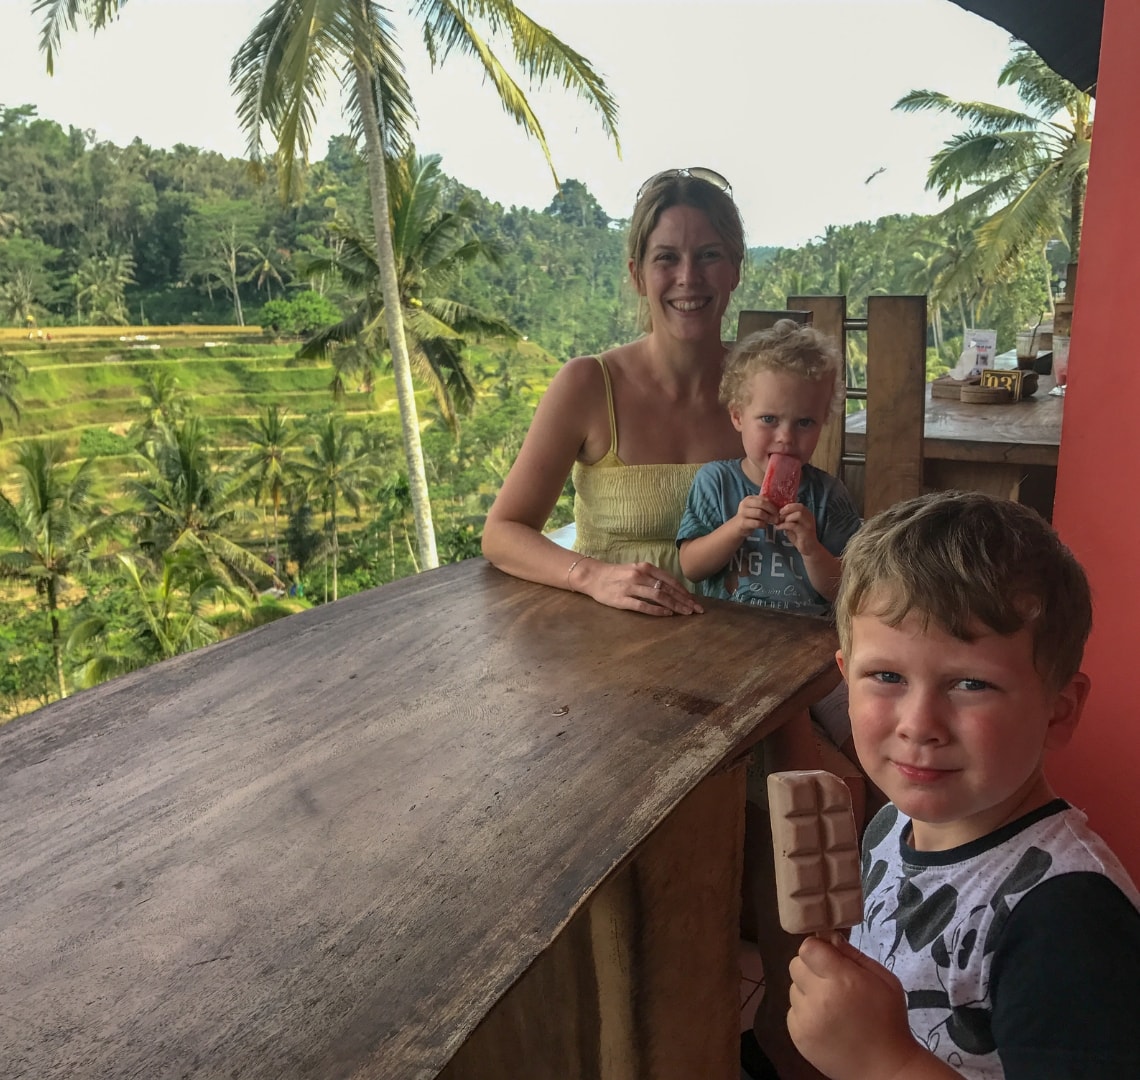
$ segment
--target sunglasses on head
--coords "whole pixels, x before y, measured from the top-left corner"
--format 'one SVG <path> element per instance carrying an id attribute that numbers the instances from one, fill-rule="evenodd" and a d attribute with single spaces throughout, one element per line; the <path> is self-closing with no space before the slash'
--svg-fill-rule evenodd
<path id="1" fill-rule="evenodd" d="M 731 185 L 726 178 L 714 170 L 704 167 L 691 167 L 669 169 L 656 173 L 643 183 L 637 194 L 635 201 L 640 199 L 646 190 L 655 183 L 664 178 L 673 178 L 688 177 L 698 179 L 711 184 L 720 190 L 731 196 Z"/>

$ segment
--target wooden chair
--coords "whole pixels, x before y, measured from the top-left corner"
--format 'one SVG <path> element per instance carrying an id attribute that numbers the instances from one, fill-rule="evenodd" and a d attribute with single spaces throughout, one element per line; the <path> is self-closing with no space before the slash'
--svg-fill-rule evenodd
<path id="1" fill-rule="evenodd" d="M 760 309 L 750 309 L 739 312 L 736 341 L 739 341 L 750 334 L 771 328 L 782 319 L 790 319 L 802 325 L 810 325 L 813 320 L 813 312 L 809 309 L 767 310 Z"/>
<path id="2" fill-rule="evenodd" d="M 926 322 L 927 304 L 925 296 L 873 296 L 868 299 L 867 334 L 868 375 L 867 380 L 867 429 L 864 468 L 863 515 L 867 519 L 897 502 L 919 495 L 923 489 L 923 446 L 926 396 Z"/>

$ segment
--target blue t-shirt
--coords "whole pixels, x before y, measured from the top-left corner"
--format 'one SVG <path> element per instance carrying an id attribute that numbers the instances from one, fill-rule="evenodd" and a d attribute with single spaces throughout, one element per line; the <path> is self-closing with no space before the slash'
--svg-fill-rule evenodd
<path id="1" fill-rule="evenodd" d="M 811 586 L 802 557 L 783 531 L 774 530 L 774 541 L 769 541 L 764 528 L 749 534 L 724 569 L 697 584 L 701 593 L 711 597 L 820 615 L 829 613 L 830 603 Z M 689 492 L 685 513 L 679 528 L 677 543 L 707 535 L 733 517 L 745 495 L 759 495 L 759 487 L 744 474 L 740 459 L 709 462 L 698 471 Z M 850 494 L 840 481 L 818 468 L 804 464 L 796 501 L 806 506 L 815 517 L 818 539 L 831 554 L 838 558 L 862 523 Z"/>

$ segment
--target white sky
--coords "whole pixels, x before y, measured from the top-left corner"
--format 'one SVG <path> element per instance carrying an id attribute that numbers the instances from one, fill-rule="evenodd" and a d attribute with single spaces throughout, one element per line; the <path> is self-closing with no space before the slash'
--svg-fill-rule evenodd
<path id="1" fill-rule="evenodd" d="M 951 118 L 891 112 L 892 103 L 912 88 L 930 88 L 956 97 L 1017 104 L 1011 92 L 995 84 L 1009 50 L 1007 32 L 943 0 L 521 0 L 522 9 L 592 61 L 619 102 L 620 160 L 594 114 L 560 89 L 532 93 L 561 177 L 582 180 L 612 217 L 628 217 L 637 188 L 648 175 L 671 166 L 708 165 L 730 178 L 752 245 L 797 245 L 821 233 L 828 224 L 845 224 L 895 212 L 930 212 L 937 203 L 923 188 L 930 156 L 962 125 Z M 124 145 L 137 136 L 156 148 L 183 142 L 240 157 L 245 150 L 228 85 L 229 62 L 268 0 L 130 0 L 117 23 L 94 39 L 86 30 L 65 36 L 54 79 L 47 77 L 38 47 L 40 18 L 31 16 L 32 0 L 0 0 L 0 105 L 36 104 L 40 116 L 96 132 L 97 137 Z M 396 17 L 420 122 L 419 151 L 441 153 L 445 171 L 504 205 L 547 206 L 555 191 L 541 151 L 505 116 L 472 63 L 458 56 L 432 74 L 416 26 L 401 15 Z M 328 136 L 342 130 L 334 84 L 314 142 L 314 157 L 323 157 Z"/>

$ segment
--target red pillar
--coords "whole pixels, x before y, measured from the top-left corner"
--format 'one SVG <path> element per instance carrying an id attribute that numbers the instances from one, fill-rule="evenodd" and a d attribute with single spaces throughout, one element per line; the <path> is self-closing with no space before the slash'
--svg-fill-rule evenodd
<path id="1" fill-rule="evenodd" d="M 1140 72 L 1135 49 L 1140 37 L 1140 5 L 1133 0 L 1106 0 L 1089 183 L 1072 338 L 1070 372 L 1061 442 L 1054 525 L 1088 571 L 1094 592 L 1094 627 L 1084 667 L 1092 678 L 1092 693 L 1082 724 L 1071 745 L 1049 761 L 1049 774 L 1060 794 L 1088 812 L 1090 821 L 1121 857 L 1134 879 L 1140 881 L 1140 471 L 1140 200 L 1135 193 L 1140 177 Z"/>

